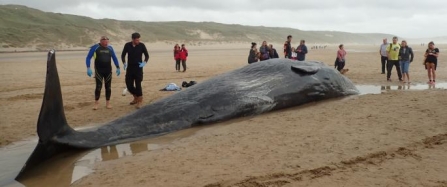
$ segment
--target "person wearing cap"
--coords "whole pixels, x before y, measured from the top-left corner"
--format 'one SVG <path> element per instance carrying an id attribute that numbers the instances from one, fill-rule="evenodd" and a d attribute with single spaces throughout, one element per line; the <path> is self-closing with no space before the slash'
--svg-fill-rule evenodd
<path id="1" fill-rule="evenodd" d="M 100 95 L 102 86 L 104 81 L 106 92 L 106 108 L 110 109 L 112 107 L 110 103 L 111 92 L 112 70 L 111 61 L 113 61 L 116 67 L 116 73 L 118 77 L 120 74 L 120 70 L 119 63 L 114 51 L 113 47 L 108 44 L 109 40 L 105 35 L 100 38 L 100 42 L 92 46 L 91 47 L 86 58 L 87 74 L 90 78 L 93 72 L 90 66 L 90 62 L 93 56 L 94 58 L 94 64 L 96 84 L 95 95 L 95 103 L 93 109 L 96 110 L 98 109 Z"/>
<path id="2" fill-rule="evenodd" d="M 400 65 L 403 76 L 403 82 L 406 83 L 410 83 L 409 72 L 409 67 L 411 62 L 413 61 L 414 55 L 412 48 L 408 46 L 406 41 L 404 40 L 402 40 L 400 49 L 399 54 Z"/>
<path id="3" fill-rule="evenodd" d="M 124 64 L 124 68 L 126 71 L 126 75 L 125 80 L 128 91 L 133 95 L 134 99 L 130 103 L 130 105 L 136 105 L 136 108 L 141 108 L 143 102 L 142 89 L 141 83 L 143 80 L 143 68 L 147 63 L 149 59 L 149 54 L 145 45 L 140 40 L 141 35 L 138 33 L 134 33 L 131 35 L 132 41 L 125 44 L 121 56 L 122 60 Z M 142 58 L 143 53 L 145 57 L 143 62 Z M 125 58 L 127 53 L 127 62 Z"/>
<path id="4" fill-rule="evenodd" d="M 428 72 L 428 76 L 429 80 L 428 83 L 431 84 L 435 84 L 436 75 L 435 70 L 436 72 L 437 63 L 437 59 L 439 55 L 439 49 L 437 48 L 435 48 L 435 46 L 434 42 L 430 41 L 428 45 L 428 49 L 426 51 L 424 55 L 425 57 L 425 61 L 424 59 L 425 66 Z"/>
<path id="5" fill-rule="evenodd" d="M 393 38 L 393 42 L 388 45 L 386 50 L 387 52 L 387 60 L 388 58 L 387 67 L 387 81 L 391 82 L 391 73 L 393 66 L 396 66 L 396 70 L 398 74 L 399 81 L 403 81 L 402 79 L 402 75 L 400 66 L 399 61 L 399 52 L 401 47 L 400 44 L 397 43 L 398 39 L 396 36 L 394 37 Z"/>

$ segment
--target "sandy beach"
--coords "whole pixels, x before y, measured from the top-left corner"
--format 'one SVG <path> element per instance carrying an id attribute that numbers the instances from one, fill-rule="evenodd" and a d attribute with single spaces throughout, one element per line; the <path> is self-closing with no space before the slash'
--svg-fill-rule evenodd
<path id="1" fill-rule="evenodd" d="M 74 182 L 71 186 L 242 186 L 246 187 L 269 186 L 418 186 L 447 187 L 447 129 L 446 90 L 426 85 L 427 73 L 421 63 L 425 47 L 412 45 L 410 40 L 409 45 L 414 49 L 416 57 L 410 67 L 411 85 L 405 85 L 398 82 L 396 71 L 392 71 L 393 82 L 387 82 L 380 69 L 379 45 L 345 46 L 347 53 L 346 68 L 350 69 L 346 75 L 357 85 L 369 85 L 382 94 L 366 94 L 319 102 L 253 117 L 237 119 L 199 129 L 190 135 L 176 139 L 155 150 L 139 152 L 129 156 L 96 163 L 92 174 Z M 36 124 L 42 100 L 46 66 L 46 52 L 40 53 L 0 53 L 1 80 L 0 85 L 0 147 L 5 147 L 21 140 L 36 136 Z M 202 81 L 222 73 L 245 66 L 250 45 L 189 46 L 188 70 L 184 73 L 176 72 L 170 46 L 148 44 L 150 56 L 149 64 L 145 67 L 143 85 L 144 103 L 147 104 L 175 93 L 158 91 L 170 82 L 180 84 L 184 81 Z M 112 83 L 112 109 L 105 109 L 105 97 L 102 93 L 100 109 L 93 112 L 95 82 L 85 73 L 85 51 L 69 52 L 57 52 L 56 57 L 67 120 L 71 127 L 86 127 L 105 123 L 135 110 L 129 103 L 131 96 L 120 96 L 125 86 L 123 73 L 118 77 L 114 76 Z M 324 49 L 311 50 L 305 59 L 321 61 L 333 67 L 337 45 L 331 45 Z M 447 56 L 444 52 L 445 46 L 437 45 L 441 50 L 436 80 L 440 85 L 447 80 L 447 68 L 442 64 Z M 274 44 L 279 53 L 283 45 Z M 120 47 L 116 47 L 117 55 L 121 53 Z M 386 90 L 392 87 L 400 90 Z"/>

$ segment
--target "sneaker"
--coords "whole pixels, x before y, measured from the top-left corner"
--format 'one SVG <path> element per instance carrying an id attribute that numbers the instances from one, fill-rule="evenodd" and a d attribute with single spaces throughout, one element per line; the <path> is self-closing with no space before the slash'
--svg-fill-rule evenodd
<path id="1" fill-rule="evenodd" d="M 390 82 L 391 82 L 391 79 L 388 78 L 387 81 Z"/>

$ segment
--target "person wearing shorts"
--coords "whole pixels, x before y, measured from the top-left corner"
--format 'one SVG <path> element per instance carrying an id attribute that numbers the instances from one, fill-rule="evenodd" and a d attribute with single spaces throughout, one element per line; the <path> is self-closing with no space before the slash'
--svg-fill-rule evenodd
<path id="1" fill-rule="evenodd" d="M 406 83 L 410 83 L 409 72 L 409 67 L 411 62 L 413 61 L 414 55 L 412 48 L 408 46 L 406 41 L 404 39 L 401 44 L 401 47 L 399 51 L 399 57 L 401 69 L 403 77 L 403 82 Z"/>
<path id="2" fill-rule="evenodd" d="M 429 42 L 428 48 L 425 53 L 425 61 L 424 59 L 425 66 L 428 72 L 428 77 L 429 79 L 428 84 L 435 84 L 436 75 L 435 70 L 436 72 L 437 63 L 437 59 L 439 55 L 439 49 L 434 47 L 434 42 L 430 41 L 432 42 Z"/>

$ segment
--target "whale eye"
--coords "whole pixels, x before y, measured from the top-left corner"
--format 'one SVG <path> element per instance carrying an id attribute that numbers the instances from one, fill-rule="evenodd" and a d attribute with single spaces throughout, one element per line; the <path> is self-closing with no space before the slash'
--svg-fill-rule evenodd
<path id="1" fill-rule="evenodd" d="M 306 66 L 298 65 L 295 65 L 291 66 L 291 69 L 296 72 L 298 73 L 313 74 L 317 73 L 320 69 L 320 67 L 316 66 Z"/>

